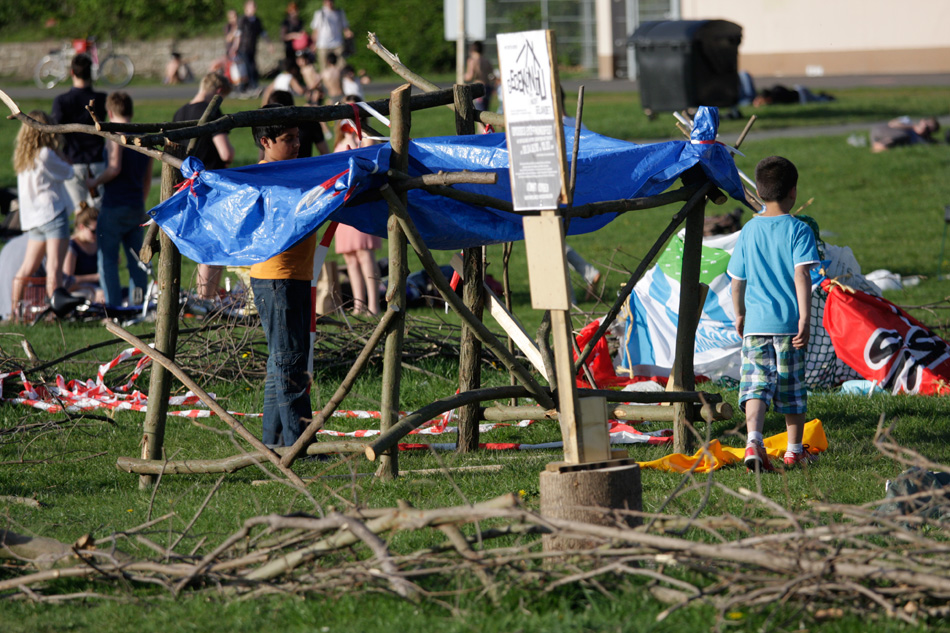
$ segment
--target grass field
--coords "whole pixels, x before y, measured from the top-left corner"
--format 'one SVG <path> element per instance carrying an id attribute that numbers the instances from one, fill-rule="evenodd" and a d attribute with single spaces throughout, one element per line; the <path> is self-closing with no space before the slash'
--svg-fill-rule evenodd
<path id="1" fill-rule="evenodd" d="M 498 601 L 477 592 L 452 594 L 467 583 L 441 587 L 455 611 L 430 600 L 415 604 L 372 591 L 350 595 L 270 596 L 237 602 L 211 589 L 173 599 L 164 590 L 79 580 L 57 583 L 54 593 L 99 592 L 111 598 L 35 605 L 26 600 L 0 602 L 3 631 L 82 630 L 133 628 L 140 631 L 252 631 L 269 620 L 290 631 L 620 631 L 711 630 L 717 613 L 707 605 L 680 609 L 661 622 L 654 619 L 667 606 L 647 595 L 646 581 L 629 575 L 600 579 L 601 585 L 577 583 L 546 591 L 513 575 Z M 71 541 L 88 532 L 102 539 L 172 511 L 177 516 L 147 537 L 167 546 L 199 510 L 218 476 L 165 476 L 155 493 L 138 491 L 135 477 L 115 469 L 117 456 L 138 456 L 142 415 L 122 411 L 106 419 L 70 419 L 5 403 L 0 406 L 0 495 L 35 497 L 46 505 L 42 510 L 0 502 L 1 529 Z M 887 296 L 907 307 L 937 304 L 950 297 L 950 282 L 937 278 L 944 237 L 943 206 L 950 203 L 947 170 L 950 146 L 913 147 L 878 155 L 848 145 L 844 136 L 748 141 L 737 164 L 749 174 L 760 157 L 781 153 L 799 164 L 801 202 L 815 197 L 807 212 L 818 220 L 826 242 L 851 247 L 865 271 L 883 268 L 905 275 L 926 275 L 919 286 Z M 402 469 L 501 463 L 502 471 L 482 474 L 410 475 L 388 484 L 363 476 L 375 467 L 363 459 L 331 462 L 330 477 L 311 487 L 313 502 L 282 486 L 251 486 L 263 474 L 252 467 L 228 475 L 177 550 L 203 553 L 257 514 L 323 511 L 346 500 L 374 508 L 395 506 L 400 499 L 422 509 L 482 501 L 506 492 L 521 491 L 526 507 L 538 509 L 538 474 L 558 451 L 453 453 L 434 455 L 421 451 L 399 455 Z M 882 498 L 884 481 L 899 474 L 903 466 L 882 456 L 871 443 L 880 417 L 895 425 L 894 439 L 938 463 L 950 463 L 945 427 L 950 408 L 945 398 L 875 396 L 868 399 L 822 391 L 809 400 L 809 415 L 822 420 L 831 447 L 817 467 L 762 480 L 762 494 L 791 512 L 805 512 L 816 504 L 863 504 Z M 761 112 L 757 128 L 765 129 L 884 120 L 902 114 L 945 113 L 950 89 L 918 88 L 838 91 L 831 105 L 775 106 Z M 571 238 L 572 245 L 607 272 L 607 302 L 668 220 L 672 208 L 622 216 L 601 233 Z M 200 381 L 231 410 L 260 411 L 262 392 L 254 376 L 264 350 L 255 329 L 245 333 L 256 341 L 236 356 L 188 343 L 185 366 L 202 368 Z M 705 501 L 702 485 L 667 501 L 684 476 L 644 470 L 643 510 L 680 515 L 762 517 L 767 509 L 717 490 Z M 7 372 L 23 357 L 18 344 L 24 334 L 44 361 L 110 336 L 100 326 L 67 324 L 31 329 L 5 326 L 0 333 L 0 369 Z M 660 138 L 677 134 L 670 120 L 647 121 L 630 95 L 586 95 L 585 120 L 592 129 L 623 138 Z M 862 631 L 868 622 L 852 614 L 820 623 L 807 611 L 790 605 L 736 613 L 727 626 L 738 629 Z M 455 392 L 457 369 L 453 359 L 438 356 L 413 362 L 428 373 L 404 371 L 401 408 L 411 410 Z M 238 452 L 230 439 L 182 419 L 170 419 L 166 437 L 167 456 L 176 459 L 224 457 Z M 517 244 L 511 264 L 515 310 L 532 332 L 541 315 L 530 309 L 523 247 Z M 341 408 L 379 409 L 382 369 L 374 363 Z M 482 441 L 536 443 L 559 439 L 555 423 L 539 423 L 527 428 L 495 430 Z M 56 370 L 69 378 L 88 378 L 123 345 L 114 345 L 61 364 Z M 452 133 L 451 115 L 440 111 L 414 117 L 413 136 Z M 343 377 L 346 366 L 317 369 L 313 400 L 321 405 Z M 440 534 L 415 532 L 391 537 L 390 550 L 408 552 L 441 542 Z M 710 435 L 731 446 L 742 446 L 742 417 L 712 425 Z M 137 103 L 136 120 L 167 120 L 179 103 Z M 730 489 L 756 486 L 744 469 L 727 467 L 713 477 Z M 918 308 L 912 313 L 945 333 L 950 327 L 944 309 Z M 257 159 L 247 131 L 232 134 L 241 165 Z M 665 455 L 667 448 L 635 445 L 630 454 L 643 462 Z M 9 156 L 17 123 L 0 123 L 0 151 Z M 310 461 L 294 466 L 301 476 L 321 474 L 328 465 Z M 330 428 L 347 431 L 369 427 L 365 421 L 332 420 Z M 918 630 L 890 619 L 873 624 L 880 631 Z M 723 122 L 723 137 L 728 143 L 738 134 L 743 122 Z M 507 377 L 486 365 L 486 385 L 507 384 Z M 121 547 L 142 557 L 156 554 L 128 538 Z M 500 250 L 491 248 L 489 272 L 500 278 Z M 436 311 L 413 311 L 416 318 L 457 322 Z M 780 416 L 768 416 L 766 435 L 784 430 Z M 8 163 L 0 165 L 0 186 L 15 182 Z M 587 300 L 584 311 L 606 311 L 606 304 Z M 237 345 L 246 334 L 238 328 L 226 336 Z M 0 582 L 20 572 L 0 566 Z M 49 107 L 49 102 L 20 104 L 24 110 Z M 731 404 L 737 393 L 714 386 Z M 247 427 L 259 435 L 260 424 L 249 417 Z M 200 420 L 215 430 L 225 428 L 219 421 Z M 831 512 L 823 519 L 832 524 L 842 517 Z M 578 312 L 574 325 L 582 326 L 586 317 Z M 709 214 L 733 209 L 733 201 Z M 17 389 L 8 383 L 7 398 Z"/>

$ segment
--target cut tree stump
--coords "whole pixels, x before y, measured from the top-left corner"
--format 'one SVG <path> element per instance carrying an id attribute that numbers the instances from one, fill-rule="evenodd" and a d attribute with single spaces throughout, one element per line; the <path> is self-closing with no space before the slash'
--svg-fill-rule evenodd
<path id="1" fill-rule="evenodd" d="M 583 522 L 596 525 L 609 526 L 620 525 L 634 527 L 640 524 L 640 518 L 615 511 L 629 510 L 639 512 L 642 508 L 642 493 L 640 469 L 636 463 L 614 467 L 567 471 L 542 471 L 540 475 L 540 510 L 542 517 Z M 544 551 L 549 552 L 590 549 L 598 546 L 603 542 L 597 539 L 573 538 L 563 536 L 545 535 L 542 540 Z"/>

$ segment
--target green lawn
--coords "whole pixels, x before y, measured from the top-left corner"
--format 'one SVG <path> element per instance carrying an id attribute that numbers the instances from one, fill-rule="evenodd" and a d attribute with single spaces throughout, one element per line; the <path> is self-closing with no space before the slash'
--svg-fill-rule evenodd
<path id="1" fill-rule="evenodd" d="M 659 624 L 654 618 L 668 606 L 649 597 L 646 579 L 630 576 L 601 576 L 599 584 L 575 583 L 548 591 L 510 571 L 500 577 L 503 589 L 497 603 L 477 591 L 453 592 L 478 586 L 464 576 L 453 580 L 439 599 L 410 603 L 379 592 L 359 591 L 294 597 L 273 596 L 235 602 L 209 586 L 174 599 L 164 589 L 135 587 L 121 582 L 70 581 L 53 584 L 47 593 L 98 592 L 117 600 L 74 600 L 59 606 L 7 599 L 0 602 L 3 631 L 81 630 L 198 631 L 251 631 L 269 619 L 289 631 L 571 631 L 712 630 L 717 612 L 707 605 L 680 609 Z M 6 403 L 0 406 L 0 495 L 34 496 L 46 505 L 40 510 L 0 502 L 0 528 L 72 542 L 87 532 L 101 539 L 172 511 L 176 516 L 145 534 L 154 543 L 169 545 L 198 512 L 218 476 L 166 476 L 155 493 L 138 491 L 137 478 L 115 469 L 116 457 L 139 455 L 142 414 L 121 411 L 106 419 L 72 419 Z M 747 142 L 737 165 L 749 174 L 760 157 L 782 153 L 800 166 L 800 202 L 815 198 L 807 213 L 817 219 L 827 242 L 851 247 L 865 271 L 884 268 L 906 275 L 927 275 L 918 287 L 888 295 L 896 303 L 912 306 L 941 302 L 950 295 L 950 282 L 936 278 L 944 235 L 943 208 L 950 200 L 946 175 L 950 146 L 913 147 L 878 155 L 848 145 L 844 136 Z M 527 508 L 538 509 L 538 472 L 561 455 L 558 451 L 447 453 L 436 456 L 420 451 L 399 455 L 402 469 L 485 464 L 503 464 L 500 473 L 407 476 L 388 484 L 363 476 L 375 468 L 365 458 L 331 462 L 329 475 L 351 475 L 311 486 L 312 502 L 282 486 L 251 486 L 263 473 L 251 467 L 228 475 L 175 551 L 205 554 L 254 515 L 299 512 L 319 514 L 348 500 L 371 508 L 390 507 L 402 500 L 423 509 L 487 500 L 505 492 L 522 491 Z M 944 427 L 950 408 L 946 398 L 876 396 L 860 398 L 822 392 L 810 398 L 809 415 L 822 420 L 831 447 L 817 467 L 762 480 L 762 494 L 793 513 L 806 513 L 816 503 L 863 504 L 883 497 L 884 481 L 899 474 L 903 466 L 882 456 L 871 443 L 881 415 L 895 426 L 894 439 L 938 463 L 950 463 Z M 230 410 L 261 411 L 263 347 L 259 330 L 238 328 L 182 345 L 183 362 Z M 758 113 L 761 129 L 884 120 L 899 114 L 945 113 L 950 89 L 918 88 L 836 91 L 837 101 L 826 106 L 775 106 Z M 570 238 L 574 247 L 607 272 L 608 302 L 668 221 L 673 208 L 621 216 L 604 232 Z M 762 507 L 716 490 L 704 501 L 704 475 L 669 500 L 683 476 L 655 471 L 643 471 L 643 510 L 686 516 L 701 508 L 700 517 L 733 516 L 754 520 L 769 514 Z M 29 329 L 4 325 L 0 334 L 0 369 L 8 371 L 24 360 L 18 341 L 25 334 L 43 362 L 110 336 L 100 326 L 67 324 Z M 676 134 L 670 119 L 647 120 L 631 95 L 588 95 L 584 118 L 592 129 L 624 138 L 658 138 Z M 238 452 L 232 441 L 210 430 L 225 428 L 218 420 L 168 419 L 166 455 L 174 459 L 225 457 Z M 738 629 L 862 631 L 866 619 L 849 615 L 820 624 L 809 612 L 790 606 L 774 610 L 741 611 L 726 626 Z M 411 410 L 455 392 L 456 360 L 436 355 L 411 362 L 426 372 L 404 371 L 401 408 Z M 532 332 L 541 316 L 529 306 L 523 246 L 518 244 L 511 262 L 515 310 Z M 341 409 L 379 409 L 381 363 L 373 362 Z M 538 443 L 560 439 L 555 422 L 485 433 L 482 441 Z M 110 360 L 122 344 L 87 353 L 56 368 L 67 378 L 94 378 L 97 364 Z M 387 544 L 394 553 L 407 553 L 442 542 L 441 533 L 426 531 L 392 535 Z M 313 401 L 322 404 L 344 376 L 347 365 L 328 362 L 317 369 Z M 414 116 L 413 136 L 452 133 L 451 114 L 440 110 Z M 709 433 L 727 445 L 741 446 L 742 417 L 713 425 Z M 138 121 L 169 119 L 178 102 L 136 103 Z M 718 470 L 713 480 L 733 490 L 756 485 L 741 467 Z M 239 164 L 257 161 L 248 131 L 233 133 Z M 945 332 L 949 329 L 945 310 L 915 310 L 914 315 Z M 666 454 L 666 447 L 633 445 L 630 454 L 643 462 Z M 10 155 L 17 122 L 0 122 L 0 148 Z M 416 310 L 410 316 L 433 324 L 458 322 L 438 311 Z M 127 538 L 120 547 L 138 557 L 157 557 L 146 545 Z M 327 426 L 344 432 L 371 427 L 368 422 L 334 419 Z M 309 461 L 294 466 L 301 477 L 320 474 L 328 465 Z M 889 619 L 878 619 L 875 631 L 917 630 Z M 507 384 L 508 377 L 486 365 L 486 385 Z M 500 279 L 500 250 L 489 248 L 489 272 Z M 723 121 L 723 138 L 733 139 L 744 123 Z M 781 416 L 769 415 L 765 434 L 783 431 Z M 8 162 L 0 166 L 0 186 L 15 182 Z M 20 572 L 0 565 L 0 583 Z M 843 518 L 829 511 L 815 521 L 833 523 Z M 605 304 L 586 301 L 584 310 L 605 312 Z M 736 392 L 711 386 L 736 405 Z M 945 528 L 927 531 L 928 537 L 946 540 Z M 4 395 L 11 398 L 18 386 L 8 378 Z M 737 203 L 732 201 L 707 213 L 729 212 Z M 233 111 L 251 103 L 229 101 L 224 110 Z M 249 430 L 260 433 L 259 421 L 245 418 Z M 696 581 L 688 570 L 666 572 Z M 127 370 L 108 375 L 115 385 Z M 574 325 L 583 326 L 587 316 L 577 313 Z M 24 110 L 50 103 L 21 103 Z M 147 371 L 138 384 L 147 390 Z"/>

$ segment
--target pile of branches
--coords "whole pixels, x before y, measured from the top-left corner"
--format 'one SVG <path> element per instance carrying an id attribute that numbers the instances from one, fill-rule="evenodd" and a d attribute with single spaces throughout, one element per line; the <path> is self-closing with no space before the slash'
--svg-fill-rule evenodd
<path id="1" fill-rule="evenodd" d="M 516 493 L 479 503 L 437 509 L 351 507 L 343 512 L 257 516 L 246 520 L 240 529 L 216 544 L 189 532 L 224 480 L 222 475 L 185 529 L 172 530 L 173 513 L 97 542 L 87 535 L 72 545 L 0 532 L 0 557 L 9 559 L 0 574 L 0 598 L 55 602 L 80 597 L 116 597 L 117 591 L 138 585 L 160 585 L 172 598 L 190 592 L 213 592 L 238 598 L 277 593 L 332 596 L 383 590 L 413 601 L 430 601 L 457 610 L 444 597 L 464 592 L 497 600 L 513 587 L 552 591 L 566 585 L 583 584 L 610 596 L 619 578 L 638 578 L 655 598 L 671 605 L 658 615 L 660 621 L 682 607 L 698 603 L 713 604 L 719 613 L 717 629 L 730 622 L 736 613 L 766 613 L 766 626 L 808 614 L 817 619 L 840 617 L 846 612 L 918 623 L 950 617 L 950 544 L 947 521 L 923 510 L 950 506 L 950 490 L 928 490 L 926 507 L 914 506 L 921 494 L 890 500 L 910 503 L 912 513 L 881 513 L 876 503 L 859 506 L 816 504 L 797 514 L 762 495 L 746 489 L 732 490 L 710 478 L 679 487 L 669 501 L 692 488 L 738 497 L 745 502 L 749 516 L 680 517 L 668 514 L 615 511 L 600 525 L 547 518 L 524 507 Z M 893 443 L 886 431 L 876 440 L 881 451 L 900 461 L 948 471 Z M 567 553 L 543 551 L 540 535 L 555 535 L 586 544 L 585 548 Z M 107 586 L 109 592 L 58 593 L 58 585 L 75 577 L 95 580 L 89 587 Z M 405 547 L 419 539 L 401 537 L 418 530 L 440 530 L 443 540 L 422 550 Z M 136 558 L 122 553 L 122 544 L 130 539 L 156 552 L 151 558 Z M 167 546 L 151 540 L 153 534 L 167 535 Z"/>

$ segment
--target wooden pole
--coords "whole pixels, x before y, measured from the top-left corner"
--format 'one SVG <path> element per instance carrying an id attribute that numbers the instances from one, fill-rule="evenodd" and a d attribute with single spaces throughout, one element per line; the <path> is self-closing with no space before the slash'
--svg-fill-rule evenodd
<path id="1" fill-rule="evenodd" d="M 398 420 L 402 353 L 404 336 L 406 300 L 406 281 L 408 274 L 406 237 L 396 218 L 394 211 L 391 207 L 388 224 L 389 282 L 387 294 L 388 309 L 395 314 L 386 338 L 383 365 L 381 419 L 380 432 L 385 434 Z M 411 85 L 405 84 L 392 92 L 390 104 L 391 126 L 390 141 L 392 149 L 391 166 L 399 171 L 408 172 L 408 150 L 411 115 L 408 106 L 411 93 Z M 377 476 L 385 481 L 398 477 L 398 448 L 394 447 L 381 456 Z M 399 202 L 405 206 L 407 194 L 403 193 L 399 195 Z"/>
<path id="2" fill-rule="evenodd" d="M 695 387 L 694 365 L 693 361 L 696 331 L 702 306 L 700 302 L 700 294 L 706 295 L 700 292 L 700 277 L 702 258 L 702 243 L 705 207 L 705 196 L 689 212 L 686 221 L 682 267 L 675 357 L 669 385 L 670 390 L 693 391 Z M 691 453 L 693 447 L 692 436 L 688 432 L 688 426 L 694 418 L 693 405 L 689 403 L 675 403 L 674 436 L 674 452 Z"/>
<path id="3" fill-rule="evenodd" d="M 484 273 L 481 247 L 464 248 L 463 263 L 463 302 L 478 320 L 482 320 L 485 301 L 483 281 Z M 481 388 L 481 344 L 473 330 L 463 323 L 461 332 L 459 368 L 459 392 Z M 459 409 L 457 452 L 462 453 L 473 452 L 478 449 L 479 439 L 479 411 L 477 402 Z M 475 131 L 474 106 L 471 86 L 465 85 L 454 85 L 456 134 L 461 135 L 473 135 Z"/>
<path id="4" fill-rule="evenodd" d="M 181 278 L 181 256 L 176 246 L 164 231 L 160 231 L 160 248 L 158 278 L 158 301 L 154 345 L 157 350 L 173 361 L 177 344 L 179 301 Z M 162 460 L 165 426 L 167 416 L 171 377 L 165 368 L 155 362 L 151 369 L 149 388 L 149 403 L 143 425 L 141 458 L 145 460 Z M 166 200 L 175 193 L 175 187 L 182 179 L 180 171 L 163 162 L 161 185 L 161 199 Z M 157 476 L 152 474 L 141 474 L 138 487 L 143 490 L 151 487 L 157 481 Z M 166 153 L 180 157 L 182 147 L 168 144 L 165 149 Z"/>
<path id="5" fill-rule="evenodd" d="M 266 462 L 268 457 L 258 452 L 249 452 L 218 459 L 204 459 L 161 461 L 147 461 L 125 457 L 117 458 L 116 466 L 120 470 L 130 473 L 150 473 L 156 475 L 197 474 L 207 474 L 237 471 L 247 467 Z M 318 442 L 307 447 L 307 455 L 317 455 L 355 453 L 364 453 L 368 443 L 356 441 L 340 441 L 338 442 Z M 279 454 L 286 455 L 291 447 L 281 447 L 274 450 Z"/>
<path id="6" fill-rule="evenodd" d="M 522 420 L 556 420 L 560 417 L 557 411 L 543 409 L 536 406 L 500 406 L 496 405 L 482 409 L 481 414 L 482 420 L 489 422 L 502 422 Z M 675 408 L 670 406 L 637 404 L 609 406 L 608 415 L 609 419 L 639 421 L 673 421 Z M 702 407 L 701 415 L 705 421 L 710 422 L 717 420 L 731 419 L 734 412 L 732 407 L 727 403 L 720 402 Z M 692 403 L 697 403 L 695 398 Z"/>

